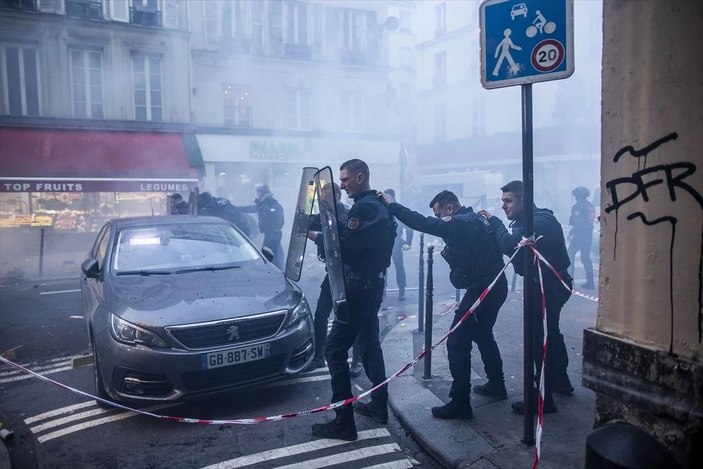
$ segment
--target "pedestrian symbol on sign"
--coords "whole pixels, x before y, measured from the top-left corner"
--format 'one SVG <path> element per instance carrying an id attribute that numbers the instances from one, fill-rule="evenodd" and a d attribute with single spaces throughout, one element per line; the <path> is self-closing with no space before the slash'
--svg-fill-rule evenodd
<path id="1" fill-rule="evenodd" d="M 492 74 L 494 76 L 498 76 L 503 60 L 507 60 L 510 67 L 509 75 L 513 75 L 521 69 L 517 66 L 510 53 L 510 49 L 521 50 L 523 49 L 519 46 L 515 45 L 510 38 L 512 30 L 508 28 L 504 30 L 504 38 L 498 45 L 495 52 L 494 57 L 498 59 Z"/>

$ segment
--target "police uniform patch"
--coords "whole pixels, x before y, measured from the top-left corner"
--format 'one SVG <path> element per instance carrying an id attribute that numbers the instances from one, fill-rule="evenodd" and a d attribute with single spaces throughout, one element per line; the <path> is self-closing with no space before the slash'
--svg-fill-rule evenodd
<path id="1" fill-rule="evenodd" d="M 350 218 L 347 223 L 347 226 L 350 230 L 354 230 L 358 228 L 359 226 L 359 220 L 356 218 Z"/>
<path id="2" fill-rule="evenodd" d="M 446 222 L 449 222 L 452 218 L 451 216 L 445 216 L 440 219 Z"/>

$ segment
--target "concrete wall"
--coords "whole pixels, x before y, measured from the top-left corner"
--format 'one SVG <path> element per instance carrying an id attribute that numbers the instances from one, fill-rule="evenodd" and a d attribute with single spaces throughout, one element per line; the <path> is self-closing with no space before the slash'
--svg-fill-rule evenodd
<path id="1" fill-rule="evenodd" d="M 601 209 L 602 241 L 601 309 L 597 329 L 623 336 L 645 345 L 691 358 L 701 359 L 701 261 L 703 254 L 703 173 L 703 92 L 703 4 L 686 0 L 665 2 L 654 1 L 609 1 L 604 4 L 602 163 L 603 205 Z"/>
<path id="2" fill-rule="evenodd" d="M 602 85 L 602 170 L 600 302 L 596 329 L 585 330 L 583 382 L 597 393 L 596 425 L 625 421 L 635 425 L 665 445 L 683 467 L 698 467 L 703 459 L 703 367 L 701 361 L 703 330 L 702 293 L 703 237 L 703 60 L 703 3 L 684 0 L 662 2 L 658 0 L 624 1 L 604 1 Z"/>

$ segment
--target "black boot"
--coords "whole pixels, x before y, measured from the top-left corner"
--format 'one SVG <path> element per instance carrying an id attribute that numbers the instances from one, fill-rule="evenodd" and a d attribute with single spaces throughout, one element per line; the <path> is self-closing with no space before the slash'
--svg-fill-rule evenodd
<path id="1" fill-rule="evenodd" d="M 593 279 L 589 279 L 591 280 L 587 280 L 586 283 L 582 284 L 581 287 L 581 288 L 590 290 L 594 290 L 595 288 L 594 282 Z"/>
<path id="2" fill-rule="evenodd" d="M 355 441 L 358 436 L 351 407 L 338 412 L 334 420 L 321 424 L 312 424 L 312 432 L 313 436 L 320 438 L 345 440 L 348 441 Z"/>
<path id="3" fill-rule="evenodd" d="M 503 400 L 507 399 L 507 391 L 504 382 L 499 382 L 490 380 L 486 383 L 481 385 L 477 385 L 473 387 L 474 392 L 479 395 L 495 398 L 493 399 L 497 400 Z"/>
<path id="4" fill-rule="evenodd" d="M 406 299 L 405 294 L 405 289 L 406 288 L 403 287 L 399 288 L 399 294 L 398 298 L 400 301 L 404 301 Z"/>
<path id="5" fill-rule="evenodd" d="M 433 417 L 441 419 L 469 419 L 473 418 L 473 412 L 469 401 L 460 401 L 456 399 L 452 399 L 451 401 L 443 406 L 438 407 L 434 407 L 431 409 Z"/>
<path id="6" fill-rule="evenodd" d="M 354 404 L 354 409 L 358 414 L 370 417 L 380 424 L 386 424 L 388 420 L 388 416 L 387 403 L 378 399 L 372 399 L 370 403 L 364 403 L 359 401 Z"/>
<path id="7" fill-rule="evenodd" d="M 554 401 L 552 396 L 549 392 L 545 397 L 544 401 L 544 405 L 543 409 L 544 413 L 553 413 L 558 412 Z M 520 414 L 524 414 L 524 401 L 516 401 L 511 404 L 511 407 L 514 412 Z M 533 408 L 533 411 L 536 415 L 538 412 L 538 394 L 536 389 Z"/>

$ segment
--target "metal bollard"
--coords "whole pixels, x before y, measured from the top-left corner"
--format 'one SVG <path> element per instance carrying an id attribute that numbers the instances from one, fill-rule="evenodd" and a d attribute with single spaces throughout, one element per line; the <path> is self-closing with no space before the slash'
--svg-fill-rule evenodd
<path id="1" fill-rule="evenodd" d="M 41 227 L 40 234 L 40 241 L 39 258 L 38 275 L 40 278 L 43 274 L 44 254 L 44 249 L 45 229 Z"/>
<path id="2" fill-rule="evenodd" d="M 428 258 L 427 259 L 427 286 L 425 295 L 426 297 L 425 333 L 425 342 L 424 349 L 427 350 L 432 344 L 432 330 L 433 308 L 433 256 L 434 246 L 430 244 L 427 249 Z M 431 379 L 431 352 L 425 356 L 424 363 L 424 372 L 423 379 Z"/>
<path id="3" fill-rule="evenodd" d="M 420 233 L 419 245 L 420 249 L 419 260 L 419 271 L 418 294 L 418 332 L 423 332 L 424 328 L 424 257 L 424 233 Z"/>

